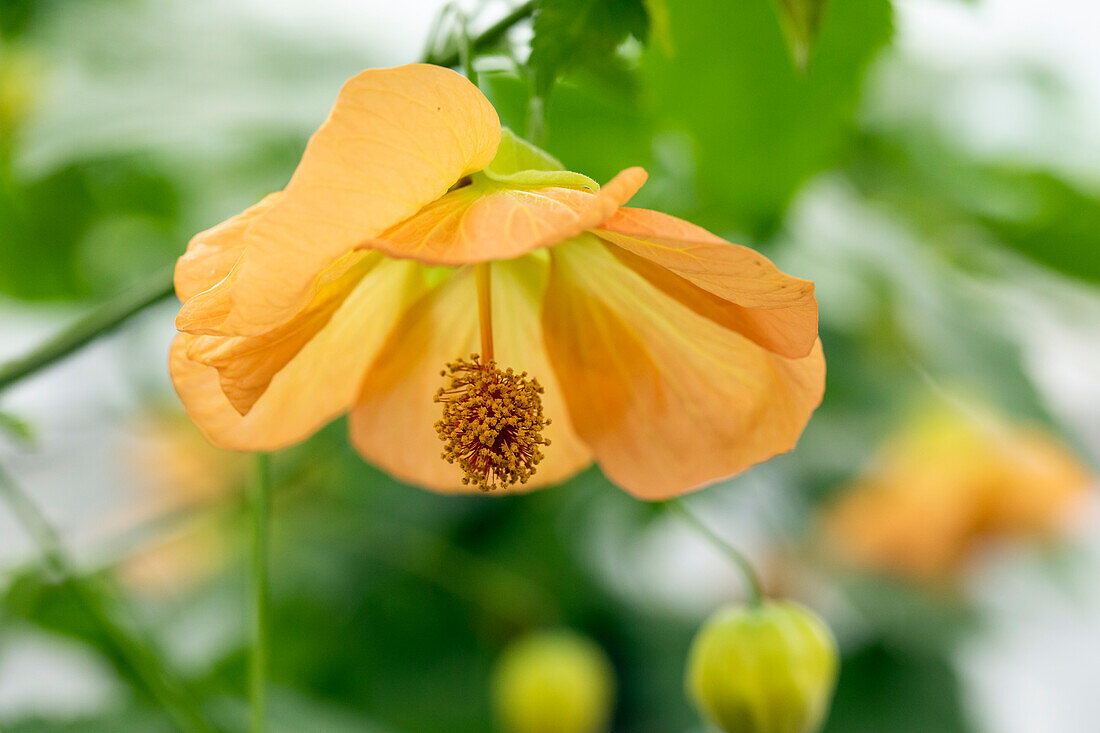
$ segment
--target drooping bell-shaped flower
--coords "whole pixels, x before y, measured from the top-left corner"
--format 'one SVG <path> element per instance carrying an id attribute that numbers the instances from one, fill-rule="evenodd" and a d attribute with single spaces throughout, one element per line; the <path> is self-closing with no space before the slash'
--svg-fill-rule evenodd
<path id="1" fill-rule="evenodd" d="M 214 444 L 241 450 L 275 450 L 300 441 L 340 414 L 349 413 L 352 441 L 365 458 L 403 480 L 444 492 L 524 483 L 528 488 L 560 482 L 596 461 L 611 480 L 640 498 L 660 499 L 705 485 L 792 448 L 822 396 L 825 378 L 812 283 L 783 274 L 763 256 L 669 215 L 623 206 L 647 179 L 641 168 L 629 168 L 601 187 L 501 128 L 494 109 L 476 87 L 450 69 L 420 64 L 362 72 L 344 87 L 329 117 L 312 138 L 287 188 L 193 239 L 176 269 L 177 292 L 183 302 L 171 359 L 173 381 L 189 414 Z M 482 338 L 491 324 L 490 355 Z"/>

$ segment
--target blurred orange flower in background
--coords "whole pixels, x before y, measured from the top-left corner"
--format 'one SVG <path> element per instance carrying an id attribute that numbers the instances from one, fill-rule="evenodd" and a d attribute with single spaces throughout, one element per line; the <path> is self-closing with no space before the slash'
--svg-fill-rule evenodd
<path id="1" fill-rule="evenodd" d="M 148 595 L 181 594 L 215 574 L 229 558 L 233 537 L 229 517 L 213 512 L 200 514 L 237 495 L 246 480 L 248 463 L 245 457 L 210 445 L 192 423 L 176 408 L 153 407 L 142 412 L 131 424 L 132 439 L 128 442 L 126 457 L 136 480 L 142 485 L 141 500 L 131 511 L 140 520 L 170 521 L 171 527 L 153 534 L 121 561 L 118 569 L 121 579 L 129 588 Z"/>
<path id="2" fill-rule="evenodd" d="M 916 416 L 886 444 L 869 470 L 841 493 L 827 512 L 824 523 L 824 538 L 835 555 L 855 565 L 925 581 L 949 580 L 979 545 L 996 537 L 1041 537 L 1058 531 L 1094 479 L 1087 468 L 1061 442 L 1038 426 L 1010 422 L 989 412 L 953 405 L 939 405 Z"/>
<path id="3" fill-rule="evenodd" d="M 492 261 L 491 299 L 496 361 L 539 379 L 550 444 L 530 487 L 557 483 L 596 461 L 611 480 L 642 499 L 663 499 L 726 477 L 792 447 L 822 396 L 825 378 L 812 283 L 785 275 L 763 256 L 664 213 L 622 207 L 647 179 L 642 168 L 627 169 L 602 188 L 504 130 L 489 102 L 474 85 L 450 69 L 419 64 L 364 72 L 348 82 L 285 189 L 192 240 L 176 271 L 176 291 L 183 302 L 170 363 L 175 386 L 190 416 L 216 445 L 242 450 L 276 450 L 304 439 L 330 420 L 349 411 L 352 441 L 363 456 L 402 480 L 443 491 L 463 490 L 459 467 L 440 460 L 435 395 L 443 365 L 478 349 L 478 300 L 473 265 Z"/>
<path id="4" fill-rule="evenodd" d="M 142 494 L 154 505 L 153 510 L 158 513 L 205 506 L 221 501 L 241 488 L 248 474 L 248 463 L 243 456 L 211 446 L 197 429 L 178 409 L 157 406 L 142 411 L 129 428 L 133 436 L 127 448 L 127 462 L 146 489 Z"/>
<path id="5" fill-rule="evenodd" d="M 128 589 L 149 597 L 170 596 L 183 596 L 213 577 L 224 568 L 232 556 L 234 536 L 226 523 L 205 522 L 186 527 L 177 532 L 159 535 L 120 562 L 117 571 L 120 580 Z"/>

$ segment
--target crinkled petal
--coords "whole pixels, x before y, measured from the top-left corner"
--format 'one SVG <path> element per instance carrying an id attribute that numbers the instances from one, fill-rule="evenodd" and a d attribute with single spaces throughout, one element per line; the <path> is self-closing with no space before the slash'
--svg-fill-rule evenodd
<path id="1" fill-rule="evenodd" d="M 540 187 L 510 187 L 485 179 L 452 191 L 375 239 L 365 242 L 364 246 L 380 250 L 393 257 L 413 259 L 430 264 L 455 265 L 515 258 L 534 250 L 559 243 L 604 222 L 644 184 L 647 174 L 640 167 L 624 170 L 596 193 L 587 189 L 556 186 Z"/>
<path id="2" fill-rule="evenodd" d="M 794 358 L 805 356 L 815 347 L 818 329 L 818 307 L 814 295 L 814 283 L 784 274 L 761 254 L 747 247 L 732 244 L 691 223 L 659 212 L 642 209 L 622 208 L 593 233 L 618 246 L 611 251 L 624 263 L 656 287 L 700 314 L 741 334 L 767 349 L 783 356 Z"/>
<path id="3" fill-rule="evenodd" d="M 824 392 L 824 361 L 819 341 L 805 358 L 784 358 L 696 313 L 623 264 L 595 236 L 585 235 L 551 250 L 551 271 L 543 312 L 545 337 L 553 368 L 563 389 L 572 424 L 610 479 L 639 498 L 654 500 L 674 496 L 731 475 L 793 447 Z"/>
<path id="4" fill-rule="evenodd" d="M 204 335 L 193 340 L 188 350 L 188 358 L 218 369 L 221 388 L 226 397 L 239 413 L 246 414 L 263 394 L 276 374 L 286 367 L 331 319 L 365 275 L 384 259 L 380 253 L 353 252 L 342 257 L 320 277 L 316 295 L 308 306 L 283 325 L 262 335 L 234 337 Z"/>
<path id="5" fill-rule="evenodd" d="M 363 376 L 404 311 L 424 289 L 424 269 L 410 262 L 382 261 L 362 277 L 318 331 L 288 357 L 273 343 L 262 344 L 277 362 L 284 362 L 243 416 L 223 393 L 218 369 L 193 359 L 189 352 L 207 353 L 210 344 L 201 345 L 203 337 L 187 334 L 178 335 L 171 349 L 170 368 L 173 382 L 188 414 L 212 443 L 225 448 L 253 451 L 277 450 L 303 440 L 333 418 L 348 410 L 355 401 Z"/>
<path id="6" fill-rule="evenodd" d="M 244 232 L 256 217 L 267 211 L 282 195 L 281 191 L 269 195 L 245 211 L 212 228 L 195 235 L 188 244 L 186 251 L 177 262 L 174 275 L 174 282 L 177 295 L 182 302 L 214 286 L 228 275 L 240 257 L 244 247 Z"/>
<path id="7" fill-rule="evenodd" d="M 258 335 L 283 324 L 311 300 L 314 278 L 338 258 L 439 198 L 463 177 L 486 166 L 494 156 L 501 134 L 496 110 L 473 84 L 452 70 L 425 64 L 416 64 L 394 68 L 366 70 L 345 84 L 327 120 L 311 138 L 299 165 L 279 200 L 253 219 L 244 232 L 244 250 L 234 270 L 211 291 L 203 306 L 209 316 L 188 316 L 202 322 L 203 332 L 227 335 Z"/>
<path id="8" fill-rule="evenodd" d="M 442 415 L 442 407 L 432 399 L 445 380 L 440 373 L 447 362 L 480 351 L 475 278 L 471 268 L 463 268 L 410 309 L 363 382 L 363 389 L 350 420 L 352 440 L 364 458 L 402 480 L 442 492 L 476 491 L 474 487 L 462 485 L 462 470 L 440 458 L 443 446 L 433 427 Z M 552 444 L 543 448 L 544 457 L 531 480 L 508 491 L 522 490 L 559 483 L 591 463 L 591 454 L 571 428 L 559 386 L 550 367 L 539 325 L 539 309 L 546 278 L 546 264 L 533 257 L 492 265 L 492 297 L 495 358 L 501 366 L 527 372 L 542 384 L 544 413 L 552 421 L 543 434 Z"/>

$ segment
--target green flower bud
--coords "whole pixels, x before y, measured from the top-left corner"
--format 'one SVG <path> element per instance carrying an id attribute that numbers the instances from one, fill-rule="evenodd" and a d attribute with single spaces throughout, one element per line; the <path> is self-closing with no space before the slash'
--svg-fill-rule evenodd
<path id="1" fill-rule="evenodd" d="M 499 660 L 494 679 L 494 705 L 503 730 L 509 733 L 599 733 L 607 730 L 614 699 L 614 677 L 611 665 L 603 651 L 593 642 L 570 631 L 540 632 L 522 639 L 509 647 Z"/>
<path id="2" fill-rule="evenodd" d="M 688 661 L 687 682 L 689 692 L 700 711 L 726 733 L 812 733 L 819 730 L 829 707 L 838 669 L 836 642 L 826 624 L 813 613 L 795 603 L 766 601 L 759 608 L 727 607 L 719 611 L 706 622 L 694 641 Z"/>

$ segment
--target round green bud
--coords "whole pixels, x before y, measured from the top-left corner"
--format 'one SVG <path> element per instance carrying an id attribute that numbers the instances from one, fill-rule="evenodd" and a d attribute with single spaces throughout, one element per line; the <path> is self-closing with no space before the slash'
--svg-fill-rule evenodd
<path id="1" fill-rule="evenodd" d="M 694 641 L 689 656 L 687 672 L 688 691 L 699 710 L 725 733 L 812 733 L 819 730 L 828 711 L 838 671 L 838 657 L 835 639 L 826 624 L 812 612 L 795 603 L 766 601 L 760 607 L 727 607 L 714 614 L 704 625 Z"/>
<path id="2" fill-rule="evenodd" d="M 502 654 L 495 671 L 493 694 L 494 707 L 502 728 L 507 733 L 599 733 L 607 730 L 614 701 L 615 684 L 612 666 L 603 652 L 593 641 L 565 630 L 532 634 L 514 643 Z"/>

